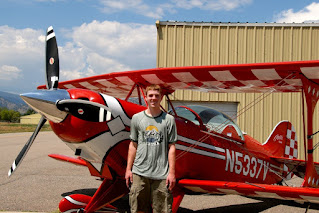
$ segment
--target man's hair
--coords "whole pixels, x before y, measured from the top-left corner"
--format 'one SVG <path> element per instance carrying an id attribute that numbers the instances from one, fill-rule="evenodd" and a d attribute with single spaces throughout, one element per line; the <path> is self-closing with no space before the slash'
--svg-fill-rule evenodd
<path id="1" fill-rule="evenodd" d="M 162 96 L 162 89 L 160 85 L 153 84 L 146 87 L 146 96 L 148 93 L 148 91 L 153 90 L 157 90 Z"/>

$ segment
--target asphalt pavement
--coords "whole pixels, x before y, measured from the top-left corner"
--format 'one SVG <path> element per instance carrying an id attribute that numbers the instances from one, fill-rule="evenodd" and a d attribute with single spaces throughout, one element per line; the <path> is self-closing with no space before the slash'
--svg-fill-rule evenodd
<path id="1" fill-rule="evenodd" d="M 32 133 L 26 133 L 0 134 L 0 212 L 58 212 L 58 204 L 63 197 L 74 193 L 81 193 L 89 195 L 93 195 L 96 190 L 102 182 L 96 178 L 91 176 L 87 168 L 54 160 L 46 155 L 54 153 L 73 156 L 73 152 L 52 132 L 40 132 L 24 161 L 15 173 L 9 178 L 7 177 L 8 171 L 12 163 Z M 189 213 L 194 212 L 198 213 L 237 212 L 259 212 L 276 213 L 305 212 L 307 205 L 304 205 L 289 201 L 280 201 L 272 199 L 258 200 L 235 195 L 187 195 L 184 198 L 177 213 Z M 124 211 L 128 209 L 128 202 L 127 197 L 125 197 L 115 205 Z M 319 212 L 319 205 L 311 205 L 308 212 Z M 300 179 L 296 178 L 290 183 L 295 184 L 300 184 Z"/>

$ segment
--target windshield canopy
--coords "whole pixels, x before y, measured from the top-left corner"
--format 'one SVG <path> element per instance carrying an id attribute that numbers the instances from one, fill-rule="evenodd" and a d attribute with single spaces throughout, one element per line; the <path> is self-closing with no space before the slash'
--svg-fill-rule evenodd
<path id="1" fill-rule="evenodd" d="M 180 106 L 175 108 L 177 115 L 191 121 L 197 125 L 202 125 L 206 127 L 208 131 L 212 131 L 227 135 L 227 136 L 235 138 L 242 140 L 244 140 L 243 134 L 242 133 L 239 127 L 226 115 L 214 109 L 207 107 L 196 105 L 191 105 L 186 107 L 184 106 Z"/>

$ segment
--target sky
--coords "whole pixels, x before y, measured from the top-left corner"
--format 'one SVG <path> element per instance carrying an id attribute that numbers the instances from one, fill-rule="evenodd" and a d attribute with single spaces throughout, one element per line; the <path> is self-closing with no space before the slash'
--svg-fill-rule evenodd
<path id="1" fill-rule="evenodd" d="M 131 0 L 1 0 L 0 5 L 0 91 L 10 92 L 18 94 L 36 90 L 36 86 L 45 84 L 45 34 L 48 27 L 53 26 L 57 38 L 60 62 L 60 81 L 68 80 L 113 72 L 144 69 L 156 67 L 156 29 L 155 24 L 156 20 L 164 21 L 211 22 L 250 22 L 285 23 L 319 22 L 319 0 L 237 0 Z"/>

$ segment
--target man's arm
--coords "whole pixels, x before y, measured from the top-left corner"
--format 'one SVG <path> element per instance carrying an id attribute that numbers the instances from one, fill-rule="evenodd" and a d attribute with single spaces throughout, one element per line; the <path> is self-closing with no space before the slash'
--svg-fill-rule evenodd
<path id="1" fill-rule="evenodd" d="M 127 161 L 127 166 L 125 175 L 126 183 L 126 184 L 129 189 L 131 183 L 133 182 L 133 178 L 132 169 L 133 163 L 136 155 L 137 147 L 137 143 L 132 141 L 131 141 L 129 145 Z"/>
<path id="2" fill-rule="evenodd" d="M 176 153 L 175 155 L 176 150 L 175 143 L 169 145 L 168 159 L 169 167 L 169 173 L 166 180 L 166 184 L 167 186 L 168 184 L 170 192 L 174 187 L 176 182 L 175 173 L 175 159 Z"/>

